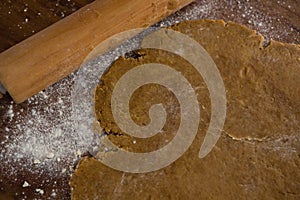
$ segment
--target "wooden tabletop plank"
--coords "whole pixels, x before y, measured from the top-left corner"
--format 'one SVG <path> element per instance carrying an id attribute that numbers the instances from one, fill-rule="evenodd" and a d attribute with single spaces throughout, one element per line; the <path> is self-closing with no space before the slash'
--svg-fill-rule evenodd
<path id="1" fill-rule="evenodd" d="M 8 1 L 0 1 L 0 52 L 1 52 L 18 43 L 58 21 L 74 12 L 80 8 L 94 1 L 92 0 L 71 0 L 73 1 L 63 0 L 59 1 L 53 0 L 28 0 Z"/>

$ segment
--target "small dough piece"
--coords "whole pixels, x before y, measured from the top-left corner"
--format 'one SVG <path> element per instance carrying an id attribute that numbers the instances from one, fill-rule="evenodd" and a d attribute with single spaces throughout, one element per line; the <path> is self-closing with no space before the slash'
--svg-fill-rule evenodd
<path id="1" fill-rule="evenodd" d="M 165 106 L 168 114 L 167 121 L 163 131 L 156 136 L 146 139 L 133 138 L 122 132 L 115 124 L 110 109 L 110 98 L 114 85 L 122 75 L 135 66 L 151 62 L 155 62 L 169 65 L 182 73 L 195 89 L 201 109 L 201 120 L 198 133 L 193 143 L 186 153 L 176 161 L 166 168 L 154 172 L 143 174 L 133 174 L 120 172 L 108 167 L 91 157 L 86 157 L 81 160 L 71 179 L 72 198 L 76 200 L 91 199 L 296 199 L 300 198 L 300 45 L 286 44 L 273 41 L 265 48 L 262 47 L 263 37 L 250 30 L 244 26 L 229 22 L 206 20 L 197 20 L 179 23 L 170 28 L 188 35 L 201 44 L 211 56 L 219 69 L 225 85 L 227 97 L 227 115 L 221 138 L 211 152 L 203 159 L 198 159 L 198 153 L 208 126 L 210 117 L 210 101 L 208 91 L 202 78 L 198 75 L 190 64 L 178 56 L 161 50 L 147 49 L 137 50 L 130 58 L 122 57 L 115 61 L 110 68 L 102 77 L 96 92 L 96 115 L 102 127 L 110 134 L 109 138 L 117 145 L 129 151 L 140 152 L 152 151 L 165 145 L 171 140 L 180 120 L 179 112 L 180 106 L 174 95 L 164 87 L 156 85 L 148 85 L 137 90 L 132 97 L 130 104 L 132 118 L 139 124 L 149 124 L 148 111 L 150 106 L 159 102 Z"/>

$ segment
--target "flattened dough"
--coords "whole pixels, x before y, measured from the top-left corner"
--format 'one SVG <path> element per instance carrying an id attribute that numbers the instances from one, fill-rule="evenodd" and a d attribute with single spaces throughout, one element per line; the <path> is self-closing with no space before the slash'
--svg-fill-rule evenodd
<path id="1" fill-rule="evenodd" d="M 127 57 L 120 57 L 102 77 L 96 92 L 96 115 L 101 125 L 109 134 L 109 138 L 117 145 L 129 151 L 140 152 L 152 151 L 165 145 L 171 140 L 179 124 L 179 104 L 172 92 L 159 85 L 147 85 L 137 90 L 131 98 L 130 107 L 133 120 L 138 124 L 145 124 L 149 123 L 148 111 L 150 106 L 157 103 L 163 103 L 168 113 L 167 120 L 162 132 L 152 138 L 144 139 L 133 138 L 120 131 L 113 120 L 110 108 L 110 98 L 114 85 L 121 76 L 132 68 L 138 65 L 151 62 L 166 64 L 181 72 L 193 86 L 198 96 L 198 100 L 201 106 L 201 120 L 197 136 L 192 145 L 182 157 L 168 167 L 154 172 L 143 174 L 133 174 L 120 172 L 107 167 L 90 156 L 82 159 L 71 179 L 72 198 L 77 200 L 90 199 L 264 199 L 300 199 L 300 46 L 272 41 L 266 48 L 262 48 L 263 38 L 255 32 L 235 23 L 226 23 L 222 21 L 200 20 L 183 22 L 170 28 L 188 35 L 193 38 L 203 46 L 213 59 L 219 69 L 225 85 L 227 98 L 227 115 L 223 132 L 221 137 L 212 151 L 203 159 L 198 159 L 198 153 L 208 126 L 210 117 L 210 101 L 208 91 L 203 80 L 188 62 L 176 55 L 163 51 L 151 49 L 141 49 Z"/>

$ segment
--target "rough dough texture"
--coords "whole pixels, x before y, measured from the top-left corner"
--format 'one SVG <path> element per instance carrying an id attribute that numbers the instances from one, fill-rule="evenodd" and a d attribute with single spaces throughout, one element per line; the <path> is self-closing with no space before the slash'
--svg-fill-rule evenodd
<path id="1" fill-rule="evenodd" d="M 197 92 L 201 110 L 201 120 L 197 136 L 192 145 L 182 157 L 169 166 L 161 170 L 144 174 L 133 174 L 116 171 L 104 165 L 91 157 L 86 157 L 82 159 L 71 179 L 72 199 L 225 199 L 300 199 L 300 46 L 272 41 L 266 48 L 262 47 L 263 39 L 261 35 L 238 24 L 207 20 L 199 20 L 183 22 L 170 28 L 188 35 L 196 40 L 204 47 L 214 60 L 220 72 L 224 82 L 227 96 L 227 115 L 223 132 L 221 137 L 212 151 L 203 159 L 198 159 L 198 153 L 208 126 L 210 117 L 210 101 L 208 91 L 202 78 L 198 75 L 190 64 L 178 56 L 167 52 L 151 49 L 142 49 L 137 51 L 130 56 L 119 58 L 102 77 L 96 92 L 96 115 L 101 125 L 109 135 L 110 140 L 121 147 L 130 151 L 141 152 L 152 151 L 164 145 L 173 138 L 173 133 L 179 125 L 179 104 L 174 95 L 164 87 L 157 85 L 147 85 L 137 90 L 131 99 L 130 106 L 132 117 L 138 124 L 149 124 L 148 111 L 150 106 L 158 102 L 163 103 L 168 113 L 167 121 L 163 131 L 156 136 L 146 139 L 139 139 L 133 138 L 121 132 L 115 124 L 110 109 L 110 99 L 114 84 L 126 72 L 132 68 L 143 63 L 156 62 L 169 65 L 177 70 L 181 71 Z M 135 139 L 137 144 L 132 144 Z"/>

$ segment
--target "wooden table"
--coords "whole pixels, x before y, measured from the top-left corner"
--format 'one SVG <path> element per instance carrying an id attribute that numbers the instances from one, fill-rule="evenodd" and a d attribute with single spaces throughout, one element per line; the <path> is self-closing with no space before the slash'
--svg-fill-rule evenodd
<path id="1" fill-rule="evenodd" d="M 197 7 L 199 10 L 197 18 L 204 18 L 223 19 L 226 21 L 232 21 L 243 24 L 263 34 L 267 40 L 273 39 L 285 42 L 295 43 L 300 44 L 300 0 L 275 1 L 271 0 L 261 1 L 257 0 L 251 1 L 236 1 L 236 2 L 217 0 L 200 0 L 178 12 L 177 15 L 182 15 L 188 11 L 190 7 Z M 73 12 L 92 1 L 90 0 L 21 0 L 19 1 L 0 1 L 0 52 L 5 50 Z M 0 163 L 0 199 L 7 198 L 23 199 L 25 196 L 29 199 L 37 198 L 48 199 L 70 199 L 70 191 L 68 183 L 69 177 L 68 173 L 52 175 L 44 171 L 38 173 L 27 170 L 18 170 L 13 173 L 7 173 L 8 169 L 12 168 L 11 163 L 6 161 L 7 155 L 2 155 Z M 18 132 L 13 128 L 17 123 L 21 125 L 25 123 L 16 118 L 8 119 L 8 111 L 12 106 L 15 113 L 24 110 L 30 112 L 36 106 L 27 101 L 19 105 L 11 103 L 12 99 L 7 94 L 0 102 L 0 141 L 6 141 L 7 136 L 11 141 L 18 135 L 24 134 L 21 127 Z M 57 86 L 54 86 L 52 96 L 60 96 L 62 91 L 56 90 Z M 31 183 L 32 187 L 22 187 L 25 180 Z M 41 195 L 35 188 L 42 188 L 45 194 Z M 39 103 L 47 108 L 47 101 Z M 0 143 L 0 148 L 4 148 L 7 143 Z M 49 120 L 56 117 L 57 112 L 53 116 L 49 116 Z M 56 192 L 54 197 L 52 190 Z"/>

